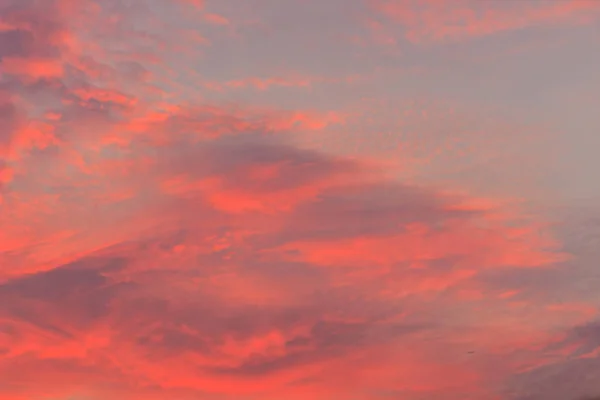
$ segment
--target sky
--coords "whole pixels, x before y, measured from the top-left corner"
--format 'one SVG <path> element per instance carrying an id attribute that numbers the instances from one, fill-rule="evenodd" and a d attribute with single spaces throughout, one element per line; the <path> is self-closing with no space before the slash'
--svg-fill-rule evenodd
<path id="1" fill-rule="evenodd" d="M 0 400 L 580 400 L 600 396 L 600 160 L 600 0 L 0 0 Z"/>

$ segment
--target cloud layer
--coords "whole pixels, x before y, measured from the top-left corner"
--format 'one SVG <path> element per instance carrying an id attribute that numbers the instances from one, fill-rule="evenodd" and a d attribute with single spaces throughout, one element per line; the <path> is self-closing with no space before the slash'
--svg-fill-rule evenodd
<path id="1" fill-rule="evenodd" d="M 526 28 L 592 24 L 596 7 L 588 1 L 541 5 L 532 0 L 509 10 L 492 1 L 484 11 L 465 1 L 448 11 L 431 2 L 357 1 L 297 4 L 257 0 L 251 9 L 226 1 L 133 2 L 78 0 L 0 0 L 0 397 L 4 399 L 332 399 L 540 399 L 555 391 L 553 377 L 574 383 L 574 371 L 596 371 L 598 366 L 597 301 L 593 294 L 594 227 L 581 223 L 595 213 L 593 206 L 580 216 L 556 211 L 552 183 L 540 179 L 555 159 L 550 149 L 556 139 L 543 120 L 532 123 L 515 112 L 507 118 L 498 107 L 447 97 L 422 49 L 433 42 L 440 46 Z M 399 54 L 372 45 L 401 43 L 413 52 L 413 64 L 381 67 Z M 440 94 L 397 81 L 404 73 L 432 79 Z M 593 395 L 598 388 L 591 378 L 560 396 Z M 388 30 L 390 21 L 402 25 L 403 33 Z M 510 16 L 525 15 L 517 25 Z M 313 21 L 315 33 L 305 29 Z"/>

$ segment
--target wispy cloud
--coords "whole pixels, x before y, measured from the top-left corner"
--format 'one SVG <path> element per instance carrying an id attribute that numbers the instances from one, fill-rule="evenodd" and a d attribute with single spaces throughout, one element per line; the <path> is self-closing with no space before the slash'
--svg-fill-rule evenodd
<path id="1" fill-rule="evenodd" d="M 405 31 L 406 38 L 413 42 L 453 41 L 491 35 L 499 33 L 550 25 L 587 24 L 597 21 L 600 16 L 600 7 L 594 0 L 572 0 L 528 1 L 519 3 L 493 0 L 483 1 L 462 0 L 454 2 L 443 2 L 424 0 L 370 0 L 370 5 L 384 16 L 397 23 L 401 24 Z"/>

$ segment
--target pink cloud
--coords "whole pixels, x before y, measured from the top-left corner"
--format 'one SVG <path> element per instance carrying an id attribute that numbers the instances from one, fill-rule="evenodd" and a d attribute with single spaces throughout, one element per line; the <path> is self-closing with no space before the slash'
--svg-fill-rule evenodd
<path id="1" fill-rule="evenodd" d="M 505 264 L 536 265 L 558 260 L 527 235 L 494 234 L 495 229 L 470 227 L 470 223 L 485 217 L 486 211 L 451 206 L 455 201 L 433 191 L 403 187 L 367 170 L 359 163 L 297 148 L 264 136 L 238 136 L 159 144 L 162 154 L 146 167 L 121 170 L 103 167 L 94 180 L 111 181 L 122 179 L 138 187 L 136 211 L 153 233 L 129 231 L 120 244 L 109 230 L 116 228 L 70 204 L 53 206 L 54 214 L 86 217 L 87 230 L 75 222 L 67 225 L 74 231 L 44 239 L 56 247 L 75 242 L 83 251 L 82 237 L 96 237 L 94 246 L 77 260 L 28 275 L 13 276 L 0 287 L 4 305 L 2 320 L 19 335 L 4 338 L 11 350 L 1 367 L 20 365 L 21 374 L 5 373 L 10 381 L 26 380 L 50 367 L 55 371 L 50 382 L 38 380 L 38 388 L 51 395 L 61 386 L 64 394 L 82 389 L 73 380 L 82 379 L 89 394 L 102 393 L 95 388 L 110 386 L 103 376 L 121 382 L 112 395 L 127 400 L 144 392 L 125 382 L 142 381 L 168 392 L 210 393 L 237 396 L 286 394 L 291 385 L 298 385 L 298 393 L 312 393 L 313 398 L 326 398 L 334 393 L 375 390 L 371 385 L 397 390 L 421 392 L 476 390 L 481 379 L 473 368 L 458 369 L 449 362 L 439 361 L 423 347 L 412 347 L 407 365 L 407 352 L 386 350 L 420 341 L 431 323 L 402 306 L 411 295 L 426 299 L 432 292 L 443 293 L 472 278 L 479 267 L 500 268 Z M 121 200 L 112 200 L 94 214 L 115 216 Z M 94 192 L 71 190 L 63 194 L 63 204 L 68 197 L 90 199 Z M 156 205 L 144 204 L 140 193 L 156 191 Z M 341 374 L 356 377 L 353 385 L 344 387 L 337 377 Z M 373 366 L 363 377 L 352 365 Z M 133 225 L 136 217 L 130 213 L 120 224 Z M 50 230 L 56 232 L 52 214 L 45 214 Z M 141 154 L 143 143 L 136 140 L 128 146 L 140 146 L 134 154 Z M 101 242 L 107 248 L 94 255 Z M 217 178 L 218 187 L 205 183 Z M 386 358 L 374 365 L 385 351 Z M 384 373 L 382 364 L 393 370 Z M 188 178 L 177 181 L 183 172 Z"/>
<path id="2" fill-rule="evenodd" d="M 413 42 L 428 42 L 461 40 L 467 38 L 485 36 L 501 32 L 510 31 L 546 25 L 563 24 L 582 24 L 592 22 L 598 18 L 600 10 L 597 2 L 588 0 L 579 0 L 511 3 L 502 1 L 494 1 L 480 2 L 468 0 L 464 0 L 453 2 L 441 2 L 425 0 L 374 0 L 369 3 L 380 13 L 395 22 L 402 24 L 407 38 Z"/>
<path id="3" fill-rule="evenodd" d="M 221 15 L 212 13 L 208 13 L 204 15 L 204 18 L 209 22 L 216 25 L 229 25 L 230 21 L 225 17 Z"/>
<path id="4" fill-rule="evenodd" d="M 310 99 L 303 107 L 266 89 L 278 86 L 302 87 L 325 80 L 310 72 L 279 78 L 260 62 L 260 47 L 242 52 L 266 70 L 238 76 L 266 76 L 234 81 L 186 73 L 210 64 L 211 58 L 230 51 L 219 32 L 207 40 L 212 44 L 201 48 L 181 40 L 190 30 L 185 14 L 205 7 L 204 1 L 157 2 L 127 6 L 118 2 L 70 1 L 0 1 L 0 196 L 0 398 L 11 400 L 37 398 L 185 399 L 291 399 L 372 398 L 497 399 L 507 382 L 551 368 L 548 353 L 563 361 L 571 355 L 597 362 L 596 309 L 591 301 L 566 292 L 567 302 L 550 296 L 567 288 L 568 274 L 579 269 L 562 240 L 547 232 L 548 216 L 530 213 L 499 194 L 487 195 L 445 178 L 444 173 L 462 171 L 456 159 L 485 162 L 499 154 L 512 137 L 509 122 L 489 134 L 454 127 L 469 120 L 453 112 L 439 127 L 430 125 L 435 106 L 402 108 L 397 101 L 385 115 L 385 102 L 363 103 L 379 91 L 378 85 L 347 88 L 345 78 L 330 78 L 346 91 L 323 103 L 320 91 L 302 93 Z M 469 29 L 452 30 L 436 8 L 413 33 L 430 39 L 489 33 L 467 14 Z M 204 84 L 210 81 L 218 88 L 255 87 L 270 101 L 258 101 L 258 93 L 218 92 L 228 98 L 221 102 Z M 531 19 L 545 22 L 576 11 L 532 11 Z M 491 13 L 495 31 L 513 29 L 504 15 Z M 402 124 L 396 136 L 386 138 L 382 125 Z M 354 144 L 384 147 L 378 151 L 349 151 Z M 394 6 L 380 6 L 391 18 L 404 18 Z M 341 106 L 346 95 L 352 96 L 357 108 Z M 424 179 L 428 166 L 440 180 Z M 212 23 L 225 23 L 215 12 Z M 463 141 L 473 146 L 458 150 Z"/>

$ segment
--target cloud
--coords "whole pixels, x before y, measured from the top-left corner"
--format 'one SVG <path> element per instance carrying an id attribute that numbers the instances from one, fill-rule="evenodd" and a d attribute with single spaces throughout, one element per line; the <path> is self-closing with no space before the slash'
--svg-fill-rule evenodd
<path id="1" fill-rule="evenodd" d="M 24 364 L 21 374 L 10 373 L 10 382 L 33 378 L 28 374 L 52 367 L 66 393 L 81 387 L 69 379 L 82 366 L 90 366 L 89 376 L 104 375 L 124 380 L 114 395 L 130 399 L 138 390 L 126 382 L 141 381 L 166 392 L 184 390 L 196 393 L 275 396 L 293 389 L 315 391 L 314 398 L 326 398 L 328 391 L 368 390 L 372 378 L 389 389 L 419 392 L 471 384 L 475 371 L 466 368 L 452 385 L 445 381 L 411 383 L 407 370 L 364 378 L 345 388 L 335 380 L 338 373 L 358 375 L 359 359 L 371 364 L 383 351 L 412 343 L 411 363 L 421 363 L 419 376 L 450 368 L 436 365 L 432 354 L 419 344 L 440 322 L 412 308 L 414 299 L 449 293 L 483 269 L 515 265 L 523 267 L 554 262 L 553 256 L 531 238 L 509 239 L 511 227 L 477 227 L 486 217 L 487 209 L 455 207 L 462 200 L 429 189 L 394 183 L 361 162 L 295 147 L 275 137 L 251 133 L 208 138 L 197 142 L 189 138 L 164 146 L 151 167 L 120 178 L 141 183 L 134 203 L 138 213 L 124 216 L 120 224 L 131 225 L 141 221 L 152 230 L 126 235 L 123 240 L 64 265 L 52 265 L 48 270 L 10 277 L 0 287 L 6 329 L 3 368 Z M 106 244 L 114 234 L 104 231 L 102 220 L 88 217 L 82 236 L 93 235 Z M 392 351 L 381 362 L 390 366 L 400 363 L 401 355 Z M 92 394 L 103 380 L 89 377 L 84 388 Z M 62 189 L 62 202 L 75 195 L 77 188 Z M 98 213 L 116 217 L 117 204 Z M 73 242 L 73 237 L 56 238 L 54 244 Z M 139 202 L 151 194 L 156 205 Z M 105 168 L 100 179 L 114 179 Z M 132 156 L 143 154 L 142 146 Z M 180 179 L 175 191 L 173 178 Z"/>
<path id="2" fill-rule="evenodd" d="M 563 237 L 564 247 L 577 256 L 561 268 L 557 268 L 533 275 L 535 282 L 528 282 L 528 277 L 519 281 L 522 291 L 521 299 L 530 296 L 526 301 L 531 303 L 533 297 L 542 304 L 554 305 L 555 312 L 565 314 L 562 318 L 569 318 L 571 322 L 559 329 L 555 328 L 554 338 L 542 346 L 540 360 L 509 379 L 512 399 L 557 399 L 570 398 L 574 399 L 593 398 L 600 390 L 596 379 L 600 366 L 600 332 L 598 320 L 599 309 L 595 302 L 597 295 L 596 284 L 598 280 L 598 274 L 596 270 L 598 248 L 595 244 L 598 238 L 598 208 L 579 204 L 577 207 L 555 211 L 561 214 L 561 223 L 557 225 L 557 229 Z M 566 303 L 565 298 L 573 299 L 579 303 Z"/>
<path id="3" fill-rule="evenodd" d="M 564 304 L 543 295 L 544 289 L 564 290 L 569 260 L 558 238 L 539 234 L 547 219 L 529 214 L 500 197 L 476 196 L 457 187 L 441 187 L 419 178 L 403 179 L 390 171 L 389 151 L 369 157 L 300 145 L 303 139 L 352 141 L 344 134 L 384 120 L 374 113 L 361 120 L 353 109 L 324 106 L 315 95 L 305 108 L 290 101 L 267 105 L 255 99 L 217 100 L 190 71 L 210 52 L 183 41 L 194 10 L 217 23 L 225 21 L 205 14 L 203 1 L 131 3 L 82 1 L 0 1 L 0 158 L 0 398 L 79 398 L 128 400 L 140 398 L 223 399 L 436 398 L 440 399 L 491 398 L 515 372 L 546 366 L 543 350 L 559 343 L 551 327 L 574 324 L 567 313 L 588 316 L 590 300 L 574 296 Z M 382 147 L 407 148 L 398 162 L 409 170 L 412 154 L 441 138 L 421 127 L 417 133 L 378 143 Z M 223 77 L 215 87 L 248 86 L 263 88 L 300 82 L 274 79 L 229 81 Z M 488 152 L 469 150 L 485 159 L 495 149 L 489 135 L 482 139 Z M 441 143 L 446 151 L 461 133 Z M 591 347 L 593 333 L 581 331 Z"/>
<path id="4" fill-rule="evenodd" d="M 449 3 L 432 1 L 390 0 L 372 0 L 369 4 L 382 15 L 395 22 L 402 24 L 407 39 L 414 43 L 454 41 L 549 25 L 572 24 L 584 24 L 592 22 L 598 18 L 599 6 L 595 1 L 581 0 L 533 2 L 510 3 L 502 1 L 491 1 L 481 2 L 466 0 Z"/>

